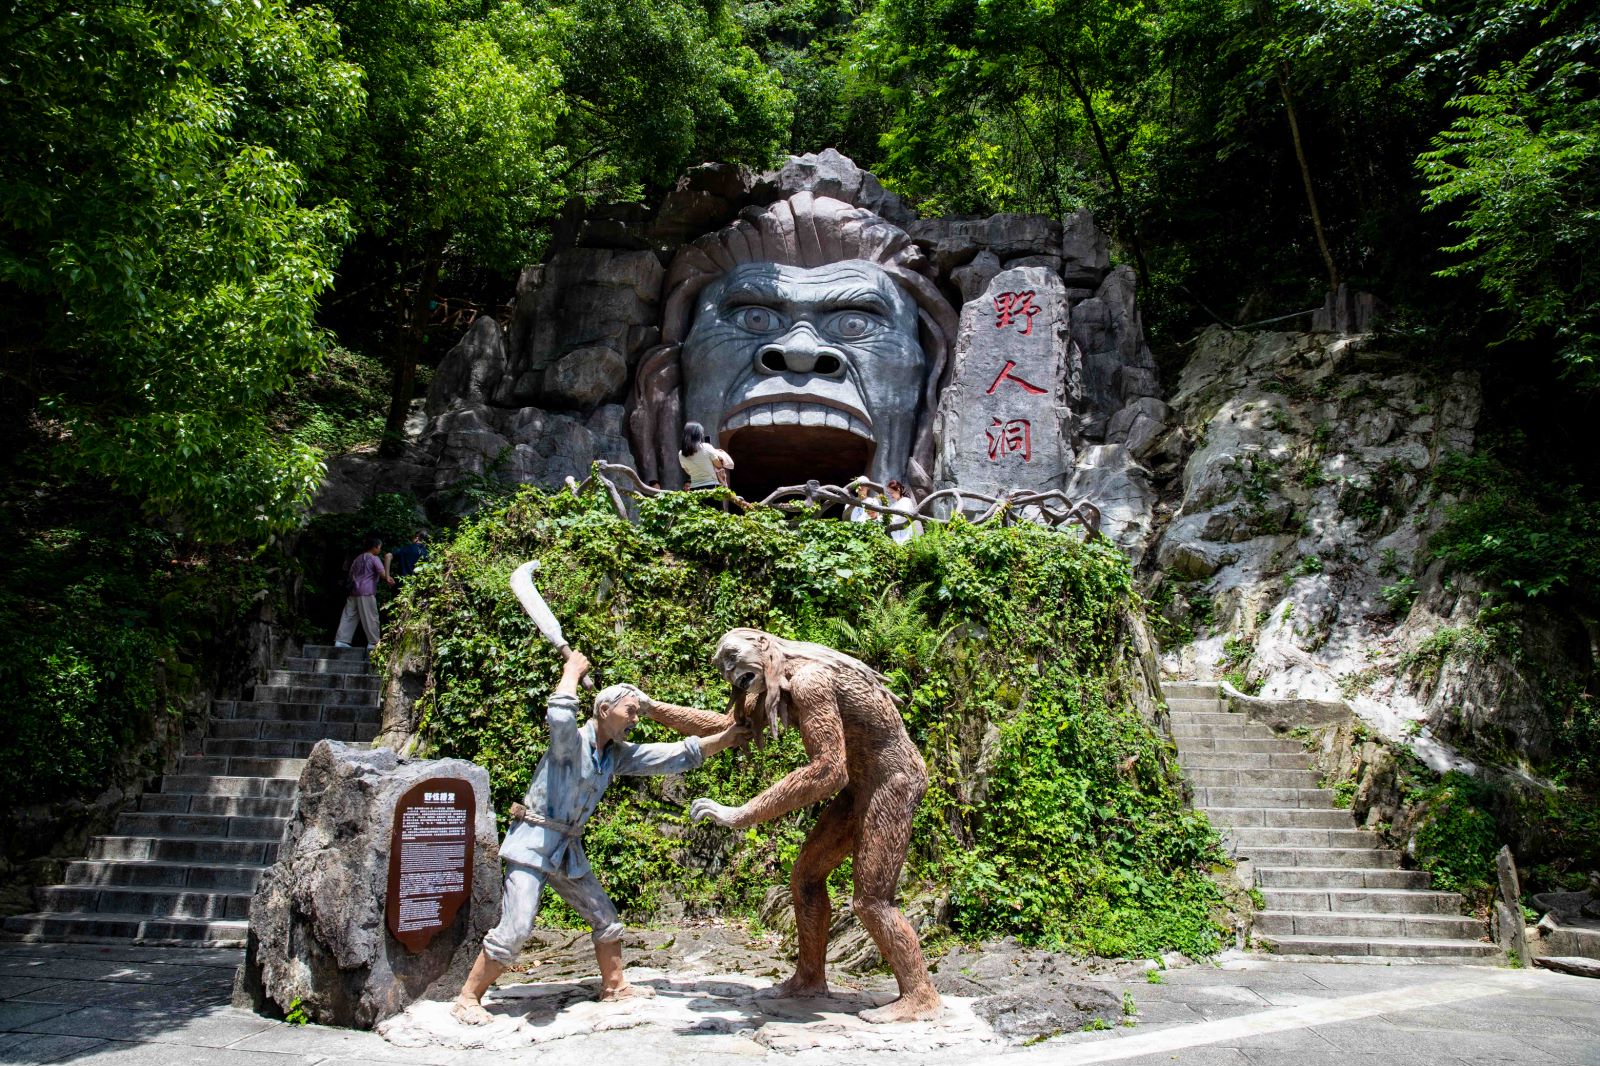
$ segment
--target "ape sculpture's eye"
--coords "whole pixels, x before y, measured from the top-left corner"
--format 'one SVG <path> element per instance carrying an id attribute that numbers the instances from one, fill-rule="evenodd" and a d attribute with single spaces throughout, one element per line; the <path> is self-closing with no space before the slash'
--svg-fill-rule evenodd
<path id="1" fill-rule="evenodd" d="M 773 332 L 781 327 L 781 319 L 774 310 L 761 306 L 745 306 L 735 310 L 730 317 L 735 324 L 746 331 L 761 334 Z"/>
<path id="2" fill-rule="evenodd" d="M 846 311 L 835 316 L 829 324 L 829 331 L 836 337 L 846 340 L 855 340 L 866 336 L 875 330 L 876 323 L 871 317 L 862 312 Z"/>

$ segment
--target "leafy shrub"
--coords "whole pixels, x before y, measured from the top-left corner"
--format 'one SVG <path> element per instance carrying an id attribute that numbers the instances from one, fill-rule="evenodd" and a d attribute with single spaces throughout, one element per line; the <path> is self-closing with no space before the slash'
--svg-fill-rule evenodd
<path id="1" fill-rule="evenodd" d="M 931 787 L 916 817 L 906 896 L 930 889 L 952 895 L 954 931 L 964 936 L 1015 935 L 1028 942 L 1118 954 L 1216 950 L 1219 931 L 1208 915 L 1220 896 L 1205 871 L 1223 859 L 1205 819 L 1183 808 L 1162 744 L 1127 703 L 1132 663 L 1121 649 L 1123 613 L 1135 604 L 1126 560 L 1104 543 L 1085 544 L 1029 526 L 1012 529 L 935 528 L 901 548 L 870 526 L 760 512 L 728 516 L 683 493 L 643 503 L 637 525 L 618 519 L 598 498 L 524 491 L 505 507 L 470 520 L 398 600 L 397 645 L 429 633 L 433 663 L 420 705 L 422 734 L 437 753 L 468 758 L 490 769 L 498 809 L 519 798 L 544 745 L 543 704 L 558 661 L 506 590 L 507 572 L 523 559 L 540 559 L 539 586 L 573 643 L 596 661 L 602 683 L 636 682 L 660 699 L 720 708 L 729 691 L 708 662 L 715 641 L 730 626 L 757 626 L 788 637 L 838 643 L 884 672 L 900 699 L 908 731 L 928 762 Z M 736 834 L 686 820 L 686 802 L 695 795 L 742 803 L 804 760 L 797 732 L 772 744 L 722 756 L 682 779 L 618 782 L 590 825 L 585 846 L 620 907 L 646 917 L 670 896 L 698 910 L 749 915 L 784 877 L 815 815 L 803 811 Z M 644 722 L 637 735 L 668 740 L 669 730 Z"/>
<path id="2" fill-rule="evenodd" d="M 1415 852 L 1419 866 L 1433 874 L 1434 887 L 1448 891 L 1457 891 L 1469 896 L 1480 895 L 1490 882 L 1494 867 L 1494 857 L 1499 845 L 1495 819 L 1476 802 L 1485 786 L 1466 775 L 1452 770 L 1422 795 L 1418 802 L 1422 811 L 1415 834 Z"/>

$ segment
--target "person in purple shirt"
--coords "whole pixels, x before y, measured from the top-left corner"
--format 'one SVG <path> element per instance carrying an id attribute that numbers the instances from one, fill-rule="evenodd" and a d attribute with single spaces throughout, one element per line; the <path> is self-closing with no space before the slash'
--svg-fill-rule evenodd
<path id="1" fill-rule="evenodd" d="M 369 646 L 375 645 L 379 639 L 379 619 L 376 601 L 376 584 L 381 579 L 392 587 L 395 583 L 388 573 L 380 558 L 382 539 L 370 534 L 363 540 L 362 549 L 351 564 L 348 572 L 349 592 L 338 624 L 335 641 L 335 647 L 349 647 L 359 620 Z"/>

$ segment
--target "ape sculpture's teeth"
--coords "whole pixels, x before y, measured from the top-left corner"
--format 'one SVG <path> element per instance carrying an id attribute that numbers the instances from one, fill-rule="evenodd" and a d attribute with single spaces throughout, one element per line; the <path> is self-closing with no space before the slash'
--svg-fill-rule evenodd
<path id="1" fill-rule="evenodd" d="M 736 412 L 727 419 L 723 427 L 725 432 L 749 426 L 790 425 L 833 428 L 847 431 L 868 441 L 874 440 L 870 426 L 862 419 L 833 407 L 824 405 L 788 401 L 753 405 Z"/>

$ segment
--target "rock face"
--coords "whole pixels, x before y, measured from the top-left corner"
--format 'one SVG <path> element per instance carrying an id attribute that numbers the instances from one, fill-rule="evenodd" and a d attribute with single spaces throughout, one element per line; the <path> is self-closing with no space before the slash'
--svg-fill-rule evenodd
<path id="1" fill-rule="evenodd" d="M 860 473 L 903 479 L 921 493 L 937 481 L 991 493 L 1016 488 L 1066 488 L 1092 498 L 1118 543 L 1138 557 L 1153 525 L 1150 470 L 1173 464 L 1174 435 L 1142 330 L 1132 270 L 1111 263 L 1109 241 L 1086 210 L 1059 220 L 1028 214 L 919 219 L 908 204 L 838 151 L 797 155 L 767 174 L 719 163 L 693 167 L 659 202 L 570 207 L 556 227 L 549 261 L 523 271 L 505 327 L 486 316 L 478 319 L 439 365 L 400 459 L 357 452 L 331 460 L 318 511 L 350 511 L 378 492 L 410 492 L 448 507 L 471 507 L 479 477 L 558 488 L 566 477 L 583 478 L 595 459 L 626 463 L 671 487 L 680 480 L 672 446 L 684 420 L 711 417 L 697 408 L 689 325 L 707 317 L 699 295 L 714 285 L 682 282 L 767 262 L 814 272 L 783 281 L 802 288 L 857 261 L 884 267 L 917 309 L 887 332 L 914 333 L 926 359 L 924 381 L 896 390 L 892 403 L 846 396 L 882 358 L 839 370 L 849 353 L 879 344 L 882 329 L 845 337 L 826 334 L 837 316 L 789 309 L 772 336 L 750 334 L 758 359 L 728 357 L 770 391 L 781 377 L 795 387 L 769 404 L 752 391 L 750 410 L 730 411 L 711 435 L 738 458 L 735 487 L 757 498 L 774 484 L 847 479 Z M 997 295 L 1033 291 L 1037 341 L 1050 346 L 1047 392 L 1021 394 L 978 426 L 954 398 L 994 383 L 968 381 L 948 357 L 960 328 L 970 349 L 983 331 L 957 323 L 990 314 Z M 782 358 L 758 356 L 800 321 L 823 332 L 814 360 L 795 336 Z M 1000 455 L 988 459 L 988 432 L 998 414 Z M 953 437 L 942 441 L 932 428 L 942 408 Z M 828 211 L 795 212 L 799 203 L 831 205 Z M 803 388 L 795 384 L 808 373 L 827 381 Z M 807 412 L 798 395 L 815 395 L 817 410 Z M 998 394 L 981 393 L 986 410 Z M 736 300 L 724 312 L 742 315 Z"/>
<path id="2" fill-rule="evenodd" d="M 1420 549 L 1443 511 L 1432 475 L 1447 454 L 1470 452 L 1480 405 L 1478 382 L 1467 373 L 1424 376 L 1402 357 L 1384 352 L 1370 337 L 1295 333 L 1229 333 L 1217 329 L 1202 337 L 1168 403 L 1192 448 L 1171 496 L 1172 519 L 1154 547 L 1168 617 L 1179 622 L 1199 609 L 1211 615 L 1208 632 L 1192 644 L 1167 649 L 1164 668 L 1170 675 L 1215 677 L 1230 668 L 1244 670 L 1265 696 L 1344 701 L 1379 731 L 1395 737 L 1449 717 L 1446 706 L 1488 708 L 1508 695 L 1493 678 L 1416 669 L 1416 649 L 1452 620 L 1469 623 L 1479 598 L 1460 580 L 1447 592 Z M 1433 733 L 1425 728 L 1411 745 L 1431 761 Z M 1481 702 L 1461 698 L 1465 691 L 1482 692 Z"/>
<path id="3" fill-rule="evenodd" d="M 315 1023 L 368 1029 L 419 998 L 453 997 L 476 956 L 482 936 L 498 921 L 500 878 L 495 820 L 488 802 L 490 784 L 486 770 L 461 760 L 402 760 L 393 752 L 322 741 L 315 747 L 301 775 L 294 812 L 275 866 L 264 876 L 251 903 L 249 942 L 239 988 L 254 1008 L 284 1013 L 297 1004 Z M 395 802 L 413 785 L 432 777 L 463 778 L 472 784 L 476 798 L 473 896 L 423 952 L 413 955 L 388 934 L 384 911 Z"/>
<path id="4" fill-rule="evenodd" d="M 1005 270 L 991 279 L 981 297 L 964 305 L 954 352 L 952 375 L 941 396 L 935 435 L 939 442 L 937 484 L 993 495 L 1015 487 L 1039 491 L 1064 489 L 1073 466 L 1072 419 L 1081 356 L 1068 335 L 1067 303 L 1061 278 L 1040 266 Z"/>

